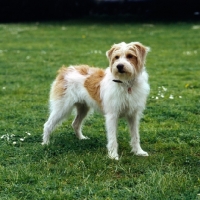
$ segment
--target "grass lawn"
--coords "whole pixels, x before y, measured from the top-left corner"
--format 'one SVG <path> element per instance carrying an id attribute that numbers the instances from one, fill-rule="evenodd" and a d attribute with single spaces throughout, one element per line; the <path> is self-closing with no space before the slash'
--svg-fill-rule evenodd
<path id="1" fill-rule="evenodd" d="M 153 200 L 173 199 L 190 200 L 200 199 L 200 24 L 196 22 L 174 23 L 145 23 L 123 22 L 119 23 L 113 22 L 101 22 L 77 20 L 57 23 L 0 24 L 0 177 L 0 200 L 38 199 L 67 200 L 76 199 L 119 200 L 126 199 Z M 47 147 L 41 146 L 43 125 L 48 116 L 48 98 L 50 85 L 55 77 L 57 71 L 62 65 L 79 64 L 87 64 L 104 68 L 109 65 L 104 53 L 114 44 L 123 41 L 128 42 L 138 41 L 152 48 L 147 57 L 147 68 L 151 90 L 140 128 L 142 148 L 149 153 L 150 157 L 137 157 L 130 153 L 128 129 L 124 120 L 120 120 L 118 128 L 118 136 L 120 160 L 116 161 L 110 160 L 107 156 L 104 118 L 98 114 L 89 117 L 85 124 L 83 131 L 91 140 L 79 141 L 75 138 L 71 125 L 72 117 L 56 130 L 52 136 L 52 144 Z"/>

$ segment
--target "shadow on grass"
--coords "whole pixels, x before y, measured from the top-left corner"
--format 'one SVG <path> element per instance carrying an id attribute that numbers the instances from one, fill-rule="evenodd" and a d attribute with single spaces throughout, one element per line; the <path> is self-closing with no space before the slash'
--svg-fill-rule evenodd
<path id="1" fill-rule="evenodd" d="M 102 149 L 102 148 L 106 150 L 106 143 L 105 139 L 101 139 L 93 137 L 89 139 L 85 140 L 78 140 L 74 134 L 67 134 L 62 133 L 58 136 L 54 136 L 51 138 L 51 142 L 49 145 L 45 145 L 44 148 L 48 156 L 49 157 L 56 156 L 73 152 L 80 155 L 90 152 L 95 153 L 101 151 L 98 149 Z"/>

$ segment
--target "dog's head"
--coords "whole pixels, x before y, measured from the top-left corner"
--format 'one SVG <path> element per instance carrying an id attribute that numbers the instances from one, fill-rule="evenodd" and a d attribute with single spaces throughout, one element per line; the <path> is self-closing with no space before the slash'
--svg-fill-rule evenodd
<path id="1" fill-rule="evenodd" d="M 131 80 L 141 72 L 143 67 L 144 67 L 146 56 L 150 48 L 145 46 L 138 42 L 133 42 L 129 43 L 121 42 L 123 43 L 115 44 L 113 45 L 110 50 L 107 51 L 106 54 L 109 60 L 110 64 L 110 69 L 112 73 L 117 79 L 122 80 Z"/>

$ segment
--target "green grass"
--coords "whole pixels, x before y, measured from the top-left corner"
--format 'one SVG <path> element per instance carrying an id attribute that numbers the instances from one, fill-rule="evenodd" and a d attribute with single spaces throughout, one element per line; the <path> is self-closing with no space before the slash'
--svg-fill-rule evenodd
<path id="1" fill-rule="evenodd" d="M 137 199 L 141 200 L 152 199 L 160 200 L 167 199 L 200 199 L 200 77 L 200 24 L 194 22 L 176 23 L 154 23 L 150 24 L 129 22 L 100 22 L 79 20 L 59 23 L 5 24 L 0 24 L 0 177 L 0 200 L 41 199 L 96 199 L 100 200 L 123 199 Z M 151 90 L 140 128 L 142 148 L 150 154 L 148 158 L 134 156 L 130 151 L 128 130 L 124 120 L 119 121 L 118 133 L 120 161 L 114 161 L 107 158 L 105 129 L 103 117 L 97 114 L 89 117 L 84 126 L 84 133 L 92 139 L 84 141 L 79 141 L 75 138 L 71 125 L 72 117 L 56 130 L 52 137 L 52 144 L 46 148 L 41 145 L 41 141 L 43 125 L 48 116 L 48 97 L 50 86 L 59 67 L 63 65 L 78 64 L 82 63 L 105 68 L 108 64 L 105 53 L 113 43 L 123 42 L 139 41 L 152 48 L 147 58 L 147 69 L 149 74 Z"/>

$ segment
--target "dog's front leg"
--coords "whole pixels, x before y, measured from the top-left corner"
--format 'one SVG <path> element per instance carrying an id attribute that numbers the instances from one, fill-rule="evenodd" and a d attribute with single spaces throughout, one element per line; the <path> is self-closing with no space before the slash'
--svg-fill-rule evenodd
<path id="1" fill-rule="evenodd" d="M 132 151 L 135 155 L 142 156 L 148 156 L 148 153 L 142 150 L 141 146 L 140 145 L 140 141 L 139 128 L 139 124 L 140 116 L 136 111 L 135 115 L 131 116 L 129 116 L 127 120 L 128 120 L 128 122 L 130 129 L 131 140 L 130 144 L 132 148 L 132 149 L 131 153 Z"/>
<path id="2" fill-rule="evenodd" d="M 117 160 L 119 160 L 118 151 L 117 134 L 117 127 L 118 117 L 117 115 L 112 113 L 113 114 L 107 114 L 105 115 L 106 121 L 107 137 L 107 141 L 108 141 L 107 145 L 108 153 L 109 158 Z"/>

